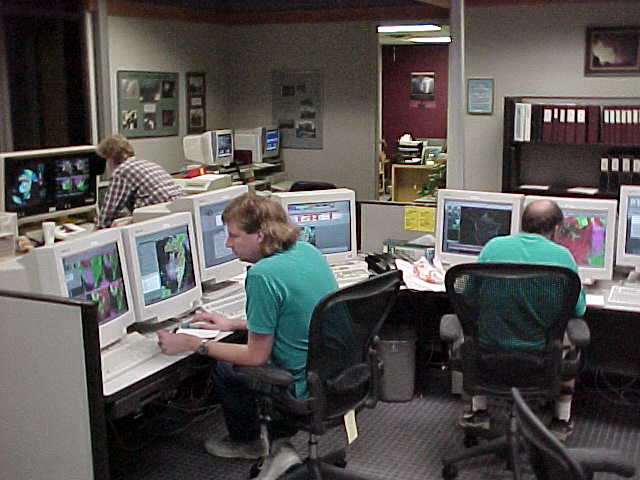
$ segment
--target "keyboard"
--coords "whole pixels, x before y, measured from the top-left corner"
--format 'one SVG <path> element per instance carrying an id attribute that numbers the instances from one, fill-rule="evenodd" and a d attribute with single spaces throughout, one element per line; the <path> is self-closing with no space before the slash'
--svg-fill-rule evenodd
<path id="1" fill-rule="evenodd" d="M 356 261 L 352 262 L 347 262 L 340 264 L 331 265 L 332 271 L 340 288 L 345 287 L 364 280 L 368 279 L 370 275 L 367 263 L 363 261 Z"/>
<path id="2" fill-rule="evenodd" d="M 211 302 L 205 303 L 199 307 L 205 312 L 210 313 L 215 312 L 231 318 L 239 317 L 246 318 L 245 308 L 246 306 L 246 297 L 244 289 L 243 289 L 223 298 L 218 299 Z"/>
<path id="3" fill-rule="evenodd" d="M 640 310 L 640 286 L 619 286 L 618 285 L 611 287 L 607 303 L 631 306 L 637 306 Z"/>
<path id="4" fill-rule="evenodd" d="M 160 348 L 155 338 L 145 336 L 137 332 L 128 333 L 124 338 L 102 350 L 101 355 L 102 372 L 103 382 L 106 382 L 138 365 L 147 361 L 161 352 Z"/>

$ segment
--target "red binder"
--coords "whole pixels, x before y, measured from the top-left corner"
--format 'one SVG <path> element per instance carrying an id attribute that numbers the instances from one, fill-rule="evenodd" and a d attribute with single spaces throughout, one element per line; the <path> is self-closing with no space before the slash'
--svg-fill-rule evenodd
<path id="1" fill-rule="evenodd" d="M 553 143 L 553 123 L 552 125 L 553 117 L 553 108 L 549 106 L 545 106 L 543 109 L 543 116 L 542 137 L 542 141 L 548 143 Z"/>
<path id="2" fill-rule="evenodd" d="M 587 107 L 576 107 L 576 118 L 575 141 L 576 144 L 584 144 L 587 140 L 586 135 Z"/>
<path id="3" fill-rule="evenodd" d="M 567 109 L 564 107 L 562 107 L 558 109 L 559 111 L 559 115 L 557 139 L 557 143 L 567 143 L 566 138 L 567 122 L 566 118 L 567 114 Z"/>
<path id="4" fill-rule="evenodd" d="M 576 144 L 576 109 L 572 107 L 568 107 L 566 110 L 566 118 L 565 143 L 570 144 Z"/>

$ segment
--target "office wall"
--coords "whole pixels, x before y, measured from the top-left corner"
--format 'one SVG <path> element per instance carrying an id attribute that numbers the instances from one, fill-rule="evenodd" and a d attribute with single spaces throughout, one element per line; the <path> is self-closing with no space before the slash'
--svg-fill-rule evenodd
<path id="1" fill-rule="evenodd" d="M 132 140 L 137 155 L 157 162 L 172 171 L 182 168 L 185 162 L 182 150 L 182 137 L 186 134 L 185 81 L 185 73 L 189 71 L 204 71 L 206 75 L 207 89 L 206 105 L 208 129 L 229 127 L 231 122 L 230 113 L 230 92 L 232 85 L 227 53 L 229 46 L 226 40 L 229 27 L 205 24 L 142 19 L 138 18 L 109 17 L 108 24 L 109 52 L 113 109 L 115 113 L 117 104 L 116 71 L 121 70 L 129 70 L 171 72 L 179 72 L 179 100 L 180 104 L 178 136 L 137 139 Z M 114 132 L 117 132 L 118 115 L 114 115 Z"/>
<path id="2" fill-rule="evenodd" d="M 396 151 L 396 142 L 402 134 L 409 133 L 415 138 L 447 138 L 448 70 L 448 45 L 410 45 L 396 46 L 384 45 L 382 49 L 382 132 L 387 144 L 386 153 L 390 154 Z M 412 72 L 435 72 L 434 101 L 426 103 L 410 98 L 410 80 Z"/>
<path id="3" fill-rule="evenodd" d="M 377 41 L 374 26 L 367 23 L 346 23 L 335 23 L 244 26 L 233 27 L 229 33 L 232 54 L 233 84 L 230 110 L 233 128 L 248 127 L 271 122 L 271 71 L 315 71 L 323 73 L 323 150 L 284 149 L 281 154 L 290 179 L 309 179 L 327 181 L 356 190 L 359 199 L 373 199 L 375 194 L 376 170 Z"/>
<path id="4" fill-rule="evenodd" d="M 640 96 L 640 77 L 584 77 L 585 27 L 595 25 L 640 25 L 640 1 L 509 7 L 477 8 L 466 9 L 466 77 L 491 77 L 495 79 L 495 114 L 490 116 L 465 115 L 465 189 L 501 190 L 502 169 L 503 102 L 504 96 Z"/>

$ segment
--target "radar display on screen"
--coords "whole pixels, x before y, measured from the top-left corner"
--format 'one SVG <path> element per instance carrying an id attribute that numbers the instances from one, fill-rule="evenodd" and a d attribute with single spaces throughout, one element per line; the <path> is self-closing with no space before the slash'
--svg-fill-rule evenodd
<path id="1" fill-rule="evenodd" d="M 481 201 L 446 199 L 444 205 L 444 226 L 445 234 L 442 240 L 442 251 L 448 253 L 471 254 L 479 254 L 482 248 L 488 241 L 497 236 L 510 235 L 512 208 L 511 204 L 504 204 Z"/>
<path id="2" fill-rule="evenodd" d="M 603 267 L 605 263 L 607 217 L 604 213 L 591 212 L 583 210 L 571 209 L 563 209 L 564 219 L 555 241 L 570 250 L 578 266 L 584 266 Z"/>
<path id="3" fill-rule="evenodd" d="M 144 301 L 147 306 L 190 290 L 195 287 L 195 275 L 187 225 L 171 228 L 171 229 L 142 236 L 136 238 L 136 248 L 138 253 Z"/>
<path id="4" fill-rule="evenodd" d="M 7 211 L 16 212 L 41 213 L 48 211 L 48 206 L 50 186 L 48 185 L 46 171 L 46 160 L 22 160 L 19 162 L 13 162 L 7 166 L 5 173 L 5 203 Z"/>
<path id="5" fill-rule="evenodd" d="M 118 249 L 116 243 L 110 244 L 67 257 L 63 259 L 63 269 L 68 293 L 71 298 L 97 302 L 99 324 L 115 319 L 129 310 Z"/>
<path id="6" fill-rule="evenodd" d="M 315 245 L 323 254 L 330 254 L 351 251 L 351 226 L 350 203 L 347 199 L 340 201 L 334 201 L 307 203 L 292 203 L 287 205 L 288 214 L 292 222 L 300 228 L 300 234 L 299 239 Z"/>

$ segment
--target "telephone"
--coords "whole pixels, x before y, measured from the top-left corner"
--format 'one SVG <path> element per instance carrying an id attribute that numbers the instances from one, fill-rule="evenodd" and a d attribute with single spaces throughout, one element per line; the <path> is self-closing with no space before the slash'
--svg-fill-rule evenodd
<path id="1" fill-rule="evenodd" d="M 378 274 L 387 272 L 388 271 L 396 269 L 395 256 L 390 253 L 374 253 L 366 256 L 365 260 L 366 260 L 369 269 Z"/>

